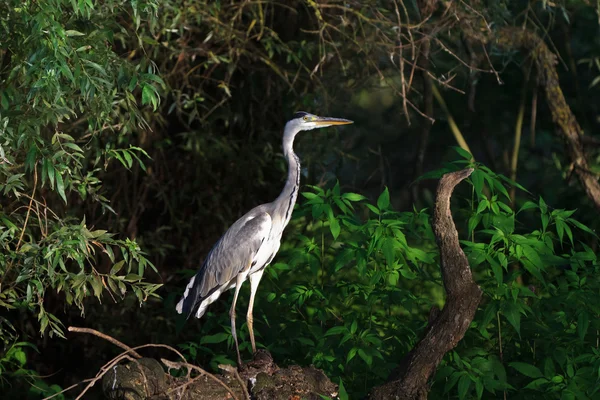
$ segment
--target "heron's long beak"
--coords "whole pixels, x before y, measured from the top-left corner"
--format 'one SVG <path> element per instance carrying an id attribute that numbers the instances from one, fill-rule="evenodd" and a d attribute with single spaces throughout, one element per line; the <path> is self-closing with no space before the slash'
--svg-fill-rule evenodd
<path id="1" fill-rule="evenodd" d="M 326 126 L 335 125 L 342 125 L 351 124 L 354 122 L 353 121 L 345 119 L 328 117 L 316 117 L 318 118 L 312 121 L 318 125 L 328 125 Z"/>

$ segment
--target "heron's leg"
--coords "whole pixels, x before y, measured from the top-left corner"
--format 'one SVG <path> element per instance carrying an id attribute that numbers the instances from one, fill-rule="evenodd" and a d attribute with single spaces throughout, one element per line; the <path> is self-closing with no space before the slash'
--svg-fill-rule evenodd
<path id="1" fill-rule="evenodd" d="M 258 286 L 263 274 L 264 269 L 249 276 L 251 290 L 247 315 L 247 322 L 253 353 L 256 353 L 256 348 L 254 335 L 253 328 L 253 305 Z"/>
<path id="2" fill-rule="evenodd" d="M 236 349 L 238 366 L 242 366 L 242 363 L 239 348 L 238 342 L 235 322 L 236 316 L 235 309 L 237 300 L 241 286 L 246 277 L 246 274 L 238 274 L 236 281 L 236 286 L 233 300 L 229 315 L 231 320 L 231 332 L 234 339 Z"/>

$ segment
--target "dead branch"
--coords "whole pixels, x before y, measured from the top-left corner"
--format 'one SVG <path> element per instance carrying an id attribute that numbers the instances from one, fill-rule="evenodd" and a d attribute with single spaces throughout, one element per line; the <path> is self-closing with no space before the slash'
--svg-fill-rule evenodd
<path id="1" fill-rule="evenodd" d="M 435 208 L 433 218 L 433 228 L 440 253 L 442 277 L 447 294 L 446 303 L 442 311 L 434 315 L 425 335 L 412 351 L 408 353 L 400 363 L 400 367 L 388 383 L 375 388 L 371 393 L 371 399 L 426 399 L 429 388 L 428 382 L 435 372 L 438 365 L 446 353 L 455 347 L 464 336 L 475 315 L 482 293 L 480 289 L 473 279 L 468 261 L 459 244 L 458 234 L 451 215 L 450 204 L 451 195 L 456 185 L 469 176 L 474 170 L 470 168 L 461 171 L 445 174 L 440 181 L 437 190 Z"/>
<path id="2" fill-rule="evenodd" d="M 72 332 L 89 333 L 104 339 L 121 348 L 132 354 L 135 358 L 142 358 L 142 356 L 131 348 L 118 340 L 111 337 L 96 330 L 90 328 L 74 327 L 68 327 L 68 331 Z"/>

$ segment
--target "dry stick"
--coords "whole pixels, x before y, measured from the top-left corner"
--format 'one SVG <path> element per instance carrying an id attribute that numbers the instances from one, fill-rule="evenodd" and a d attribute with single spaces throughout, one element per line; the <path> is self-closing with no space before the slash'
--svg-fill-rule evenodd
<path id="1" fill-rule="evenodd" d="M 89 378 L 82 381 L 72 385 L 50 396 L 44 398 L 41 400 L 49 400 L 55 397 L 72 389 L 84 383 L 93 381 L 95 379 L 93 378 Z"/>
<path id="2" fill-rule="evenodd" d="M 68 327 L 68 331 L 72 332 L 87 333 L 92 334 L 99 337 L 104 339 L 121 348 L 129 352 L 138 359 L 143 357 L 139 353 L 135 352 L 132 348 L 117 340 L 107 335 L 96 330 L 90 328 L 74 327 Z"/>
<path id="3" fill-rule="evenodd" d="M 81 393 L 77 396 L 75 400 L 81 399 L 86 392 L 99 380 L 109 371 L 114 367 L 122 360 L 128 357 L 128 351 L 116 357 L 104 365 L 92 380 L 88 384 Z"/>
<path id="4" fill-rule="evenodd" d="M 193 369 L 202 374 L 209 377 L 222 386 L 231 394 L 234 400 L 238 400 L 233 390 L 223 382 L 211 374 L 201 368 L 186 362 L 175 362 L 164 359 L 161 359 L 161 361 L 167 368 L 174 369 L 180 369 L 184 367 L 189 370 Z"/>
<path id="5" fill-rule="evenodd" d="M 122 360 L 128 357 L 128 352 L 133 352 L 142 348 L 153 347 L 159 347 L 166 348 L 171 350 L 177 354 L 185 361 L 185 359 L 181 353 L 170 346 L 161 344 L 147 344 L 132 348 L 124 353 L 123 353 L 107 363 L 102 367 L 96 376 L 91 381 L 82 392 L 76 399 L 77 400 L 81 399 L 86 392 L 95 384 L 95 382 L 102 378 L 105 374 Z M 189 371 L 187 376 L 189 378 Z M 211 376 L 210 374 L 206 373 L 207 375 Z M 217 379 L 215 376 L 213 379 Z"/>
<path id="6" fill-rule="evenodd" d="M 432 124 L 430 121 L 423 121 L 419 140 L 419 144 L 414 164 L 415 166 L 413 177 L 414 181 L 422 175 L 423 171 L 424 158 L 427 150 Z M 426 73 L 421 70 L 421 74 L 423 83 L 423 106 L 425 114 L 433 118 L 433 105 L 432 82 L 432 78 Z M 430 62 L 430 41 L 425 41 L 423 44 L 423 49 L 418 62 L 425 70 L 429 68 Z M 416 202 L 418 198 L 418 183 L 412 185 L 413 202 Z"/>
<path id="7" fill-rule="evenodd" d="M 497 315 L 498 332 L 499 344 L 499 350 L 500 362 L 503 363 L 503 357 L 502 336 L 502 332 L 501 327 L 500 314 L 498 310 Z M 507 393 L 505 389 L 503 392 L 503 399 L 506 400 L 507 396 Z"/>
<path id="8" fill-rule="evenodd" d="M 400 49 L 399 54 L 399 62 L 401 82 L 401 87 L 403 103 L 403 109 L 406 116 L 408 125 L 410 125 L 410 116 L 408 112 L 407 102 L 406 87 L 406 80 L 404 74 L 404 60 L 402 52 L 402 49 Z M 402 23 L 398 5 L 396 0 L 394 0 L 395 11 L 397 18 L 397 40 L 398 44 L 401 44 L 401 37 Z M 392 63 L 393 61 L 393 53 L 392 55 Z"/>
<path id="9" fill-rule="evenodd" d="M 525 106 L 526 101 L 527 87 L 529 80 L 530 79 L 526 79 L 522 91 L 522 95 L 517 118 L 515 126 L 515 131 L 514 144 L 512 153 L 510 169 L 511 179 L 516 182 L 517 169 L 518 165 L 518 158 L 520 146 L 524 116 Z M 510 191 L 510 199 L 514 208 L 515 205 L 516 190 L 515 186 L 511 186 Z"/>
<path id="10" fill-rule="evenodd" d="M 473 154 L 470 149 L 455 121 L 438 89 L 432 81 L 431 89 L 434 96 L 446 114 L 448 119 L 448 123 L 455 138 L 460 147 L 465 150 L 469 152 L 472 156 L 472 160 L 474 160 Z"/>
<path id="11" fill-rule="evenodd" d="M 76 399 L 77 400 L 79 399 L 103 376 L 117 363 L 126 356 L 127 353 L 123 353 L 116 357 L 108 363 L 101 367 L 100 372 L 93 378 L 89 378 L 75 385 L 73 385 L 65 389 L 58 393 L 48 397 L 47 397 L 42 400 L 48 400 L 57 395 L 65 392 L 77 386 L 82 383 L 89 382 L 88 384 Z"/>
<path id="12" fill-rule="evenodd" d="M 237 370 L 238 369 L 231 366 L 232 365 L 224 364 L 220 364 L 219 367 L 220 369 L 229 373 L 233 375 L 242 389 L 243 392 L 246 399 L 246 400 L 250 400 L 250 396 L 248 392 L 247 388 L 240 376 Z"/>
<path id="13" fill-rule="evenodd" d="M 530 143 L 531 149 L 535 147 L 536 128 L 537 112 L 537 107 L 538 89 L 536 84 L 533 90 L 533 95 L 531 109 L 530 133 Z"/>
<path id="14" fill-rule="evenodd" d="M 76 327 L 69 327 L 68 330 L 72 332 L 90 333 L 106 340 L 127 351 L 114 358 L 103 366 L 94 378 L 92 378 L 82 381 L 81 383 L 89 382 L 88 384 L 76 399 L 76 400 L 81 399 L 86 392 L 112 368 L 124 359 L 130 358 L 128 354 L 129 352 L 138 358 L 142 358 L 136 350 L 149 347 L 159 347 L 168 349 L 174 352 L 182 359 L 186 361 L 185 357 L 177 350 L 170 346 L 162 344 L 147 344 L 131 348 L 119 341 L 107 335 L 93 329 Z M 73 388 L 78 385 L 73 385 L 59 393 L 62 393 Z M 217 378 L 206 372 L 204 372 L 206 375 L 218 380 Z M 47 400 L 55 396 L 53 395 L 42 400 Z M 189 379 L 189 370 L 187 376 Z M 196 368 L 197 370 L 201 370 L 200 368 Z"/>
<path id="15" fill-rule="evenodd" d="M 172 388 L 168 389 L 165 393 L 167 396 L 171 393 L 179 391 L 181 389 L 183 389 L 181 393 L 177 393 L 179 399 L 182 399 L 188 386 L 194 383 L 204 376 L 205 375 L 200 374 L 199 375 L 193 378 L 187 380 L 187 381 L 182 384 Z"/>

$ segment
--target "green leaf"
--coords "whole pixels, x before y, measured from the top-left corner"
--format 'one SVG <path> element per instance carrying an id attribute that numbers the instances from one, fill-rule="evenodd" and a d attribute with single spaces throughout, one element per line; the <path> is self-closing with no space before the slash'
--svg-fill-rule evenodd
<path id="1" fill-rule="evenodd" d="M 517 332 L 520 338 L 520 321 L 521 317 L 520 308 L 517 304 L 511 302 L 507 302 L 504 309 L 504 315 L 509 322 L 514 328 Z"/>
<path id="2" fill-rule="evenodd" d="M 96 276 L 90 278 L 90 283 L 94 292 L 94 295 L 98 298 L 100 298 L 103 288 L 103 286 L 100 277 Z"/>
<path id="3" fill-rule="evenodd" d="M 544 265 L 542 261 L 538 252 L 531 247 L 527 245 L 522 245 L 523 253 L 526 258 L 537 268 L 543 271 Z"/>
<path id="4" fill-rule="evenodd" d="M 372 356 L 368 354 L 361 348 L 358 349 L 358 354 L 361 359 L 369 366 L 371 366 L 373 361 Z"/>
<path id="5" fill-rule="evenodd" d="M 17 349 L 12 355 L 13 358 L 18 362 L 21 367 L 25 365 L 27 360 L 26 355 L 26 353 L 20 349 Z"/>
<path id="6" fill-rule="evenodd" d="M 473 232 L 479 223 L 481 222 L 482 216 L 481 214 L 473 214 L 469 219 L 468 223 L 468 227 L 469 235 Z"/>
<path id="7" fill-rule="evenodd" d="M 339 400 L 348 400 L 349 398 L 348 394 L 347 393 L 342 380 L 340 378 L 339 384 L 339 388 L 338 392 Z"/>
<path id="8" fill-rule="evenodd" d="M 588 330 L 590 322 L 589 319 L 589 315 L 587 311 L 584 310 L 579 313 L 577 327 L 578 334 L 581 340 L 583 341 Z"/>
<path id="9" fill-rule="evenodd" d="M 480 378 L 475 382 L 476 386 L 476 391 L 477 399 L 481 399 L 483 394 L 484 387 L 482 379 Z"/>
<path id="10" fill-rule="evenodd" d="M 113 265 L 112 269 L 111 267 L 110 275 L 114 275 L 118 273 L 121 270 L 125 263 L 125 260 L 121 260 Z M 112 252 L 112 249 L 111 250 Z"/>
<path id="11" fill-rule="evenodd" d="M 542 214 L 547 214 L 548 210 L 547 206 L 545 202 L 542 197 L 540 197 L 539 204 L 540 212 L 541 210 Z"/>
<path id="12" fill-rule="evenodd" d="M 356 354 L 358 349 L 353 347 L 353 348 L 350 349 L 347 356 L 346 363 L 348 363 L 354 358 Z"/>
<path id="13" fill-rule="evenodd" d="M 356 202 L 361 201 L 366 199 L 366 197 L 362 195 L 354 193 L 345 193 L 340 196 L 344 199 L 354 202 Z"/>
<path id="14" fill-rule="evenodd" d="M 388 266 L 392 266 L 394 264 L 395 256 L 395 245 L 396 241 L 392 238 L 385 238 L 383 242 L 382 249 L 382 251 L 385 257 Z"/>
<path id="15" fill-rule="evenodd" d="M 128 168 L 131 168 L 133 164 L 133 160 L 131 155 L 128 150 L 124 150 L 123 153 L 123 155 L 127 163 Z"/>
<path id="16" fill-rule="evenodd" d="M 544 375 L 548 377 L 550 376 L 554 376 L 556 372 L 555 369 L 554 364 L 551 357 L 546 357 L 544 363 Z"/>
<path id="17" fill-rule="evenodd" d="M 565 232 L 566 230 L 567 236 L 568 236 L 572 246 L 574 245 L 573 240 L 573 235 L 571 230 L 569 226 L 565 224 L 564 226 Z"/>
<path id="18" fill-rule="evenodd" d="M 510 197 L 506 189 L 502 183 L 502 182 L 497 179 L 493 179 L 493 183 L 496 190 L 497 190 L 502 194 L 504 195 L 506 199 L 510 200 Z"/>
<path id="19" fill-rule="evenodd" d="M 33 171 L 37 158 L 37 150 L 36 146 L 31 146 L 27 154 L 25 162 L 25 171 Z"/>
<path id="20" fill-rule="evenodd" d="M 569 219 L 566 220 L 573 225 L 581 230 L 582 230 L 595 236 L 596 236 L 595 232 L 594 232 L 589 228 L 585 225 L 574 219 L 569 218 Z"/>
<path id="21" fill-rule="evenodd" d="M 458 382 L 458 388 L 457 386 L 459 399 L 461 400 L 465 399 L 466 396 L 471 384 L 471 380 L 469 376 L 465 374 L 461 376 Z"/>
<path id="22" fill-rule="evenodd" d="M 389 192 L 387 186 L 379 197 L 377 201 L 377 207 L 381 210 L 386 210 L 389 208 L 390 204 L 390 197 Z"/>
<path id="23" fill-rule="evenodd" d="M 538 206 L 537 204 L 532 202 L 533 201 L 526 201 L 517 213 L 521 213 L 520 212 L 525 210 L 534 208 L 538 208 Z"/>
<path id="24" fill-rule="evenodd" d="M 411 280 L 415 279 L 417 276 L 414 272 L 410 270 L 405 267 L 400 269 L 400 274 L 405 278 Z"/>
<path id="25" fill-rule="evenodd" d="M 485 209 L 489 207 L 489 202 L 488 200 L 484 198 L 479 204 L 476 211 L 477 214 L 481 214 Z"/>
<path id="26" fill-rule="evenodd" d="M 332 235 L 334 239 L 337 239 L 339 235 L 341 230 L 340 225 L 338 221 L 335 217 L 331 217 L 329 220 L 330 226 L 330 230 Z"/>
<path id="27" fill-rule="evenodd" d="M 336 326 L 331 328 L 325 333 L 325 336 L 339 335 L 340 334 L 348 332 L 345 326 Z"/>
<path id="28" fill-rule="evenodd" d="M 212 335 L 203 335 L 200 340 L 200 344 L 212 344 L 221 343 L 227 340 L 230 336 L 230 335 L 224 332 L 223 332 Z"/>
<path id="29" fill-rule="evenodd" d="M 471 153 L 470 153 L 466 150 L 462 148 L 457 146 L 453 146 L 453 149 L 463 158 L 467 160 L 469 160 L 473 159 L 473 157 Z"/>
<path id="30" fill-rule="evenodd" d="M 365 204 L 366 207 L 375 214 L 378 215 L 380 215 L 380 211 L 374 206 L 370 204 Z"/>
<path id="31" fill-rule="evenodd" d="M 314 193 L 310 192 L 302 192 L 301 195 L 306 198 L 306 199 L 311 200 L 315 198 L 318 198 L 318 195 Z"/>
<path id="32" fill-rule="evenodd" d="M 142 89 L 142 104 L 145 105 L 153 102 L 153 100 L 155 96 L 154 88 L 150 85 L 144 85 Z"/>
<path id="33" fill-rule="evenodd" d="M 68 30 L 66 31 L 65 32 L 66 36 L 70 37 L 77 36 L 84 36 L 85 34 L 81 32 L 74 30 Z"/>
<path id="34" fill-rule="evenodd" d="M 134 282 L 142 280 L 142 278 L 140 275 L 134 274 L 127 274 L 123 279 L 124 281 L 129 282 Z"/>
<path id="35" fill-rule="evenodd" d="M 527 363 L 521 362 L 512 362 L 508 365 L 515 369 L 521 374 L 531 378 L 542 378 L 543 375 L 539 368 L 538 368 L 533 365 Z"/>
<path id="36" fill-rule="evenodd" d="M 555 222 L 559 240 L 561 243 L 563 242 L 564 228 L 566 225 L 561 219 L 557 219 Z"/>
<path id="37" fill-rule="evenodd" d="M 539 390 L 540 390 L 541 386 L 548 383 L 548 380 L 545 378 L 539 378 L 532 381 L 524 387 L 524 389 Z"/>
<path id="38" fill-rule="evenodd" d="M 107 76 L 106 70 L 103 67 L 96 63 L 86 59 L 81 60 L 87 65 L 91 67 L 100 73 L 101 75 L 106 76 Z"/>
<path id="39" fill-rule="evenodd" d="M 350 332 L 351 334 L 355 334 L 355 333 L 357 330 L 358 325 L 357 324 L 357 320 L 355 319 L 351 325 Z"/>
<path id="40" fill-rule="evenodd" d="M 308 338 L 303 337 L 299 337 L 295 339 L 300 343 L 307 346 L 314 347 L 315 345 L 314 341 Z"/>
<path id="41" fill-rule="evenodd" d="M 56 175 L 55 176 L 56 180 L 56 184 L 57 190 L 62 199 L 63 199 L 66 205 L 67 202 L 67 198 L 66 198 L 64 182 L 61 173 L 57 171 Z"/>
<path id="42" fill-rule="evenodd" d="M 487 174 L 480 169 L 475 169 L 471 175 L 470 177 L 473 183 L 474 191 L 478 198 L 481 198 L 483 194 L 484 180 L 484 175 L 486 175 Z"/>
<path id="43" fill-rule="evenodd" d="M 503 281 L 503 270 L 501 265 L 498 261 L 491 257 L 491 256 L 487 255 L 486 258 L 490 265 L 494 276 L 496 280 L 497 285 L 501 285 Z"/>

